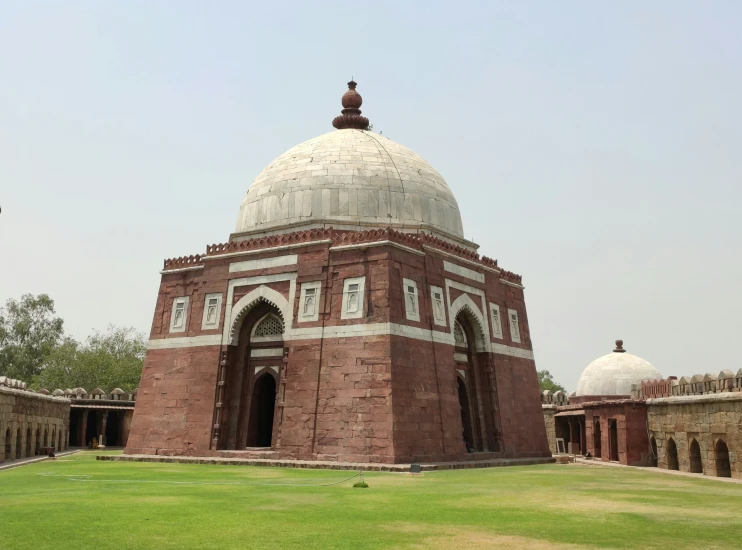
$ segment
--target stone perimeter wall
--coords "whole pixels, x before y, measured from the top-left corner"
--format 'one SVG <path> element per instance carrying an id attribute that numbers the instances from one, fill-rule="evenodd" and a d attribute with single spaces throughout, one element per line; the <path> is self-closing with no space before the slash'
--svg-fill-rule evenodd
<path id="1" fill-rule="evenodd" d="M 719 475 L 717 471 L 717 446 L 721 440 L 728 447 L 728 460 L 732 478 L 742 479 L 742 463 L 738 460 L 742 449 L 742 393 L 735 392 L 695 396 L 684 396 L 650 399 L 646 401 L 649 430 L 656 442 L 658 467 L 668 469 L 668 445 L 671 438 L 674 442 L 677 450 L 677 465 L 680 471 L 691 472 L 690 446 L 694 439 L 699 443 L 702 469 L 703 474 L 714 476 Z"/>
<path id="2" fill-rule="evenodd" d="M 67 449 L 68 428 L 70 412 L 70 400 L 62 397 L 54 397 L 16 388 L 10 388 L 0 384 L 0 462 L 37 455 L 40 447 L 53 447 L 59 451 Z"/>

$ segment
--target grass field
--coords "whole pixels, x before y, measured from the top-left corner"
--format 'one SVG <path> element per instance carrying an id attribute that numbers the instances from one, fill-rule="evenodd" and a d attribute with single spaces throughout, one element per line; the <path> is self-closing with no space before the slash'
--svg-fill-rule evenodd
<path id="1" fill-rule="evenodd" d="M 554 465 L 434 472 L 419 476 L 391 473 L 366 473 L 369 489 L 351 488 L 356 479 L 328 487 L 317 486 L 347 478 L 353 472 L 203 465 L 99 462 L 88 452 L 0 472 L 0 549 L 95 548 L 217 549 L 234 548 L 369 549 L 394 548 L 538 548 L 742 548 L 742 485 L 600 466 Z"/>

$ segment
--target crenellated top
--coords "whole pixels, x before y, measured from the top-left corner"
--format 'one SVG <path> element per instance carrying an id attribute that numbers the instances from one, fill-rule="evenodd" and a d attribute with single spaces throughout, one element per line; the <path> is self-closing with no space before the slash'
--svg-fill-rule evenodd
<path id="1" fill-rule="evenodd" d="M 728 392 L 742 392 L 742 368 L 735 374 L 730 370 L 723 370 L 717 374 L 710 373 L 693 375 L 689 377 L 685 376 L 678 378 L 673 376 L 666 379 L 643 381 L 637 391 L 644 399 L 690 395 L 704 395 Z"/>
<path id="2" fill-rule="evenodd" d="M 203 265 L 202 257 L 199 255 L 193 255 L 187 256 L 164 260 L 163 270 L 172 270 L 188 268 L 202 267 Z"/>
<path id="3" fill-rule="evenodd" d="M 480 265 L 485 268 L 497 271 L 501 279 L 520 285 L 522 284 L 522 276 L 499 267 L 498 260 L 480 255 L 476 252 L 425 232 L 408 233 L 390 227 L 360 231 L 337 230 L 331 227 L 299 231 L 207 245 L 205 255 L 194 255 L 164 260 L 163 272 L 174 272 L 191 269 L 201 269 L 205 264 L 205 260 L 217 259 L 221 256 L 285 247 L 289 247 L 320 242 L 325 242 L 334 247 L 339 246 L 386 241 L 392 242 L 421 251 L 425 249 L 446 253 Z"/>

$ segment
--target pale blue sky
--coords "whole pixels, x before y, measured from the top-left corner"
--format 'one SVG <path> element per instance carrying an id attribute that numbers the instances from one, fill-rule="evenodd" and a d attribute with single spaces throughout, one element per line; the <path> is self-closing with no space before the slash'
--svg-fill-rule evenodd
<path id="1" fill-rule="evenodd" d="M 27 292 L 51 294 L 70 334 L 80 338 L 111 323 L 149 331 L 163 258 L 203 252 L 206 244 L 228 240 L 242 198 L 253 177 L 274 158 L 293 145 L 330 130 L 346 82 L 354 75 L 375 130 L 421 154 L 443 174 L 458 200 L 466 234 L 506 268 L 523 274 L 537 367 L 548 369 L 572 391 L 583 367 L 623 337 L 627 349 L 650 360 L 664 375 L 740 369 L 742 287 L 742 2 L 677 2 L 360 2 L 44 2 L 5 0 L 0 6 L 0 302 Z"/>

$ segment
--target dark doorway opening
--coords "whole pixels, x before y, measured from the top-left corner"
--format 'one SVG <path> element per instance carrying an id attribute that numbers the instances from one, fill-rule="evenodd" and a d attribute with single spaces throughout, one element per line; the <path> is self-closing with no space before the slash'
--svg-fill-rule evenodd
<path id="1" fill-rule="evenodd" d="M 602 458 L 601 450 L 602 442 L 602 437 L 600 420 L 596 419 L 594 422 L 593 435 L 593 442 L 594 458 Z"/>
<path id="2" fill-rule="evenodd" d="M 16 459 L 20 459 L 21 457 L 22 445 L 21 433 L 21 429 L 19 428 L 17 429 L 16 442 Z"/>
<path id="3" fill-rule="evenodd" d="M 716 444 L 715 449 L 716 477 L 731 477 L 731 470 L 728 447 L 724 441 L 720 439 Z"/>
<path id="4" fill-rule="evenodd" d="M 120 440 L 120 418 L 119 414 L 113 411 L 108 412 L 105 434 L 105 446 L 121 446 L 122 444 Z"/>
<path id="5" fill-rule="evenodd" d="M 86 426 L 85 433 L 84 445 L 86 446 L 90 445 L 93 439 L 99 437 L 98 428 L 98 412 L 91 410 L 88 413 Z"/>
<path id="6" fill-rule="evenodd" d="M 52 430 L 51 437 L 50 446 L 55 448 L 55 450 L 59 450 L 58 449 L 56 442 L 56 428 L 53 428 Z"/>
<path id="7" fill-rule="evenodd" d="M 667 442 L 667 466 L 669 470 L 679 470 L 679 466 L 676 443 L 671 437 Z"/>
<path id="8" fill-rule="evenodd" d="M 25 457 L 28 457 L 33 456 L 32 449 L 32 433 L 30 428 L 27 428 L 26 439 Z"/>
<path id="9" fill-rule="evenodd" d="M 11 432 L 10 427 L 6 429 L 5 439 L 4 460 L 12 460 L 11 453 Z"/>
<path id="10" fill-rule="evenodd" d="M 470 411 L 470 405 L 466 385 L 463 379 L 457 376 L 458 386 L 458 393 L 461 417 L 463 431 L 462 436 L 467 445 L 472 449 L 474 446 L 472 425 Z"/>
<path id="11" fill-rule="evenodd" d="M 82 410 L 78 409 L 72 409 L 70 412 L 70 417 L 68 435 L 68 446 L 76 447 L 81 446 L 81 435 L 80 431 Z"/>
<path id="12" fill-rule="evenodd" d="M 703 473 L 703 469 L 700 450 L 700 446 L 695 438 L 691 441 L 689 449 L 690 467 L 690 473 Z"/>
<path id="13" fill-rule="evenodd" d="M 41 435 L 40 430 L 38 427 L 36 431 L 35 442 L 34 453 L 35 455 L 39 454 L 39 450 L 41 446 Z"/>
<path id="14" fill-rule="evenodd" d="M 276 389 L 276 382 L 274 378 L 271 374 L 265 373 L 255 380 L 251 403 L 250 417 L 248 429 L 247 447 L 270 447 L 272 443 L 273 422 L 275 405 Z"/>
<path id="15" fill-rule="evenodd" d="M 656 467 L 658 462 L 658 455 L 656 439 L 653 435 L 650 440 L 650 449 L 651 455 L 650 460 L 651 466 Z"/>
<path id="16" fill-rule="evenodd" d="M 609 461 L 619 461 L 618 442 L 617 422 L 615 419 L 611 419 L 608 421 L 609 427 Z"/>

